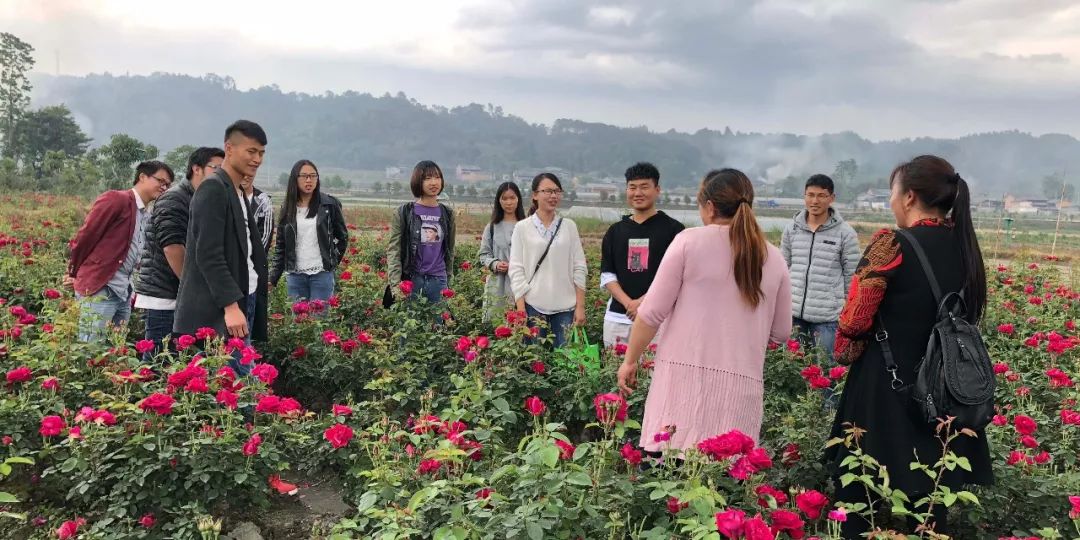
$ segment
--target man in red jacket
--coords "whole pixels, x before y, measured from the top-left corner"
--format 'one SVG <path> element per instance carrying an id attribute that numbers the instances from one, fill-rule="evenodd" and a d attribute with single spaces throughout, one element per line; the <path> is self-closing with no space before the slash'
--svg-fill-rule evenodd
<path id="1" fill-rule="evenodd" d="M 166 191 L 173 182 L 174 174 L 169 166 L 159 161 L 145 161 L 136 166 L 134 186 L 131 190 L 114 190 L 106 192 L 97 198 L 73 241 L 65 284 L 73 287 L 81 305 L 79 325 L 79 340 L 94 341 L 102 338 L 108 325 L 119 326 L 126 323 L 130 317 L 131 277 L 141 254 L 145 238 L 145 227 L 148 222 L 147 205 Z"/>

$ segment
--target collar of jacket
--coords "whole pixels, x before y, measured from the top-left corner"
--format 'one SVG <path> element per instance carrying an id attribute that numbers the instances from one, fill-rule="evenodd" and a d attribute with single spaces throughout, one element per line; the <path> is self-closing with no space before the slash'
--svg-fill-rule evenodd
<path id="1" fill-rule="evenodd" d="M 844 221 L 840 214 L 834 208 L 830 207 L 828 211 L 830 216 L 823 224 L 819 226 L 816 232 L 821 232 L 835 227 Z M 807 210 L 803 209 L 798 212 L 793 218 L 794 225 L 807 232 L 811 232 L 807 220 L 808 214 Z"/>

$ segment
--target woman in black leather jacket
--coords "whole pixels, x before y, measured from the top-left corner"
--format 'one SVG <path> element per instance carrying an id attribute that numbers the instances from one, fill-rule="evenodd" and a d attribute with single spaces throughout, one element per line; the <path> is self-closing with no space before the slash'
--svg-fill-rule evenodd
<path id="1" fill-rule="evenodd" d="M 318 170 L 310 160 L 300 160 L 294 164 L 290 174 L 285 200 L 281 210 L 270 278 L 271 285 L 275 286 L 285 272 L 288 295 L 294 299 L 327 300 L 333 295 L 335 286 L 334 271 L 342 258 L 349 239 L 341 204 L 336 198 L 321 192 Z"/>

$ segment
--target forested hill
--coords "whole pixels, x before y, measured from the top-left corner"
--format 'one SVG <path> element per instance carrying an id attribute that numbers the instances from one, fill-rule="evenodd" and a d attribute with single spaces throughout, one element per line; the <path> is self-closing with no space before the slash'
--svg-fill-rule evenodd
<path id="1" fill-rule="evenodd" d="M 666 183 L 681 184 L 695 183 L 708 168 L 738 166 L 754 177 L 776 182 L 817 172 L 834 173 L 839 161 L 854 160 L 854 165 L 838 169 L 854 189 L 881 182 L 895 163 L 921 153 L 937 153 L 952 160 L 982 195 L 1041 194 L 1045 177 L 1063 172 L 1075 178 L 1080 170 L 1080 141 L 1068 135 L 1034 135 L 1012 131 L 969 135 L 958 139 L 923 138 L 873 142 L 850 132 L 815 136 L 734 132 L 727 128 L 693 133 L 653 132 L 644 127 L 628 128 L 561 118 L 552 125 L 533 124 L 494 105 L 470 105 L 450 108 L 420 103 L 401 94 L 378 96 L 356 92 L 316 95 L 283 92 L 274 86 L 241 92 L 229 77 L 158 74 L 147 76 L 114 76 L 106 74 L 81 77 L 37 76 L 34 81 L 34 106 L 66 103 L 95 145 L 104 144 L 113 133 L 126 133 L 166 151 L 180 145 L 218 143 L 224 126 L 238 117 L 260 121 L 270 136 L 268 160 L 280 168 L 303 156 L 329 167 L 378 170 L 391 165 L 410 165 L 420 159 L 434 159 L 450 170 L 457 164 L 468 164 L 503 173 L 519 168 L 560 167 L 578 174 L 595 173 L 617 175 L 636 160 L 653 160 L 662 170 Z"/>

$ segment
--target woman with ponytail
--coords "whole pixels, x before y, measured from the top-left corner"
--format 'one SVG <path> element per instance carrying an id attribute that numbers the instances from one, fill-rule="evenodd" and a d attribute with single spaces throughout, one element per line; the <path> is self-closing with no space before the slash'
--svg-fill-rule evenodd
<path id="1" fill-rule="evenodd" d="M 844 438 L 852 425 L 864 431 L 859 438 L 859 448 L 888 469 L 891 488 L 901 490 L 914 502 L 934 491 L 934 481 L 921 470 L 912 470 L 909 465 L 916 460 L 931 467 L 942 457 L 942 442 L 934 427 L 911 419 L 904 400 L 893 388 L 894 377 L 886 370 L 882 344 L 887 342 L 896 364 L 896 380 L 914 382 L 916 365 L 924 354 L 938 310 L 930 284 L 909 237 L 889 228 L 876 233 L 858 265 L 839 323 L 834 356 L 838 363 L 851 365 L 830 436 Z M 960 291 L 966 303 L 966 321 L 977 324 L 986 306 L 986 272 L 971 217 L 969 185 L 944 158 L 924 154 L 896 167 L 890 176 L 891 192 L 890 204 L 897 225 L 923 249 L 943 295 Z M 974 436 L 958 436 L 948 449 L 971 463 L 968 470 L 959 467 L 945 472 L 937 481 L 954 490 L 965 484 L 990 484 L 993 478 L 986 436 L 980 429 Z M 837 498 L 851 506 L 860 502 L 881 509 L 883 501 L 868 499 L 864 487 L 856 482 L 843 487 L 837 480 Z M 826 449 L 826 458 L 837 478 L 849 471 L 840 465 L 851 453 L 841 444 Z M 860 515 L 850 512 L 843 528 L 844 538 L 859 538 L 871 525 Z M 945 506 L 939 503 L 932 507 L 935 532 L 947 534 Z M 926 512 L 925 506 L 908 510 Z"/>
<path id="2" fill-rule="evenodd" d="M 655 278 L 633 324 L 627 353 L 618 373 L 618 383 L 623 394 L 633 393 L 640 359 L 662 323 L 665 327 L 657 346 L 655 367 L 646 399 L 639 446 L 655 453 L 668 446 L 679 449 L 694 448 L 699 441 L 737 429 L 757 441 L 763 414 L 763 368 L 768 342 L 784 342 L 790 337 L 792 320 L 790 311 L 791 293 L 788 269 L 779 249 L 767 243 L 752 210 L 754 195 L 751 181 L 739 170 L 725 169 L 707 173 L 697 195 L 703 227 L 688 229 L 676 236 L 663 258 Z M 668 442 L 659 442 L 654 436 L 662 431 L 671 434 Z"/>

